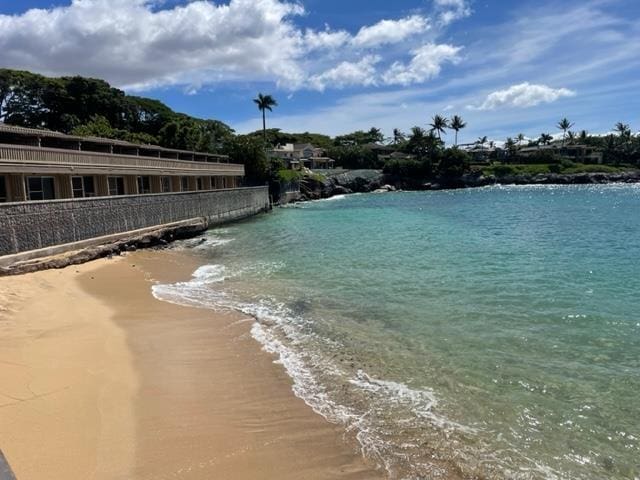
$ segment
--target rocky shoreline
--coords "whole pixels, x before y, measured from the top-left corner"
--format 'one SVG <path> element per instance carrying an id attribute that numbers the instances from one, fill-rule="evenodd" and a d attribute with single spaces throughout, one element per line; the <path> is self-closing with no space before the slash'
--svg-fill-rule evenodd
<path id="1" fill-rule="evenodd" d="M 324 177 L 313 176 L 305 177 L 301 183 L 301 194 L 297 201 L 304 201 L 321 199 L 339 195 L 380 191 L 410 190 L 412 191 L 475 188 L 494 185 L 573 185 L 596 184 L 625 183 L 640 183 L 640 170 L 615 173 L 603 173 L 547 174 L 525 175 L 485 176 L 480 172 L 466 174 L 458 178 L 441 178 L 425 182 L 418 179 L 394 177 L 377 170 L 353 170 L 328 175 Z"/>

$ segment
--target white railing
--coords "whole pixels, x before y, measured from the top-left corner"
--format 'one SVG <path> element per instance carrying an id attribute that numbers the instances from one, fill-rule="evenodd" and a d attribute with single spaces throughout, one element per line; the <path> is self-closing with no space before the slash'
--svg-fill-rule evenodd
<path id="1" fill-rule="evenodd" d="M 141 156 L 111 154 L 85 151 L 74 151 L 59 149 L 24 146 L 18 145 L 0 144 L 0 165 L 6 162 L 23 164 L 32 166 L 39 165 L 69 167 L 80 167 L 119 168 L 147 170 L 174 170 L 183 172 L 188 171 L 205 175 L 219 173 L 224 173 L 230 175 L 244 175 L 244 166 L 239 164 L 205 162 L 178 160 Z"/>

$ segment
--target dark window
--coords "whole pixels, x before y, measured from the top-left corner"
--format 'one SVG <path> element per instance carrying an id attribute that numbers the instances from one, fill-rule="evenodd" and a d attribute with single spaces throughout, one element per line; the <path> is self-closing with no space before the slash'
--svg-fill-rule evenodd
<path id="1" fill-rule="evenodd" d="M 73 198 L 94 197 L 95 193 L 94 179 L 92 176 L 73 176 L 72 180 Z"/>
<path id="2" fill-rule="evenodd" d="M 171 179 L 172 178 L 164 176 L 166 177 L 161 177 L 161 184 L 162 192 L 165 193 L 171 192 Z"/>
<path id="3" fill-rule="evenodd" d="M 54 181 L 53 177 L 27 177 L 26 181 L 27 185 L 28 200 L 50 200 L 55 198 L 55 194 Z"/>
<path id="4" fill-rule="evenodd" d="M 150 177 L 148 176 L 138 176 L 137 178 L 138 192 L 140 194 L 146 194 L 151 193 L 150 181 Z"/>
<path id="5" fill-rule="evenodd" d="M 197 190 L 203 190 L 203 179 L 200 177 L 198 177 L 197 180 Z"/>
<path id="6" fill-rule="evenodd" d="M 124 195 L 124 181 L 123 177 L 108 177 L 109 195 Z"/>
<path id="7" fill-rule="evenodd" d="M 187 177 L 181 177 L 181 191 L 189 191 L 189 178 Z"/>
<path id="8" fill-rule="evenodd" d="M 6 181 L 4 176 L 0 176 L 0 202 L 6 202 L 7 200 L 7 194 Z"/>

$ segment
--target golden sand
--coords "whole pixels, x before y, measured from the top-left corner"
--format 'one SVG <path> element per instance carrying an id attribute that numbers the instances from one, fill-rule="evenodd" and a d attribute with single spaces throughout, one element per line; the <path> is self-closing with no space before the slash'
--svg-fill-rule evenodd
<path id="1" fill-rule="evenodd" d="M 252 321 L 237 314 L 181 307 L 158 301 L 150 294 L 153 280 L 172 281 L 188 278 L 196 266 L 191 258 L 176 253 L 146 251 L 120 258 L 22 276 L 0 278 L 0 445 L 19 480 L 58 479 L 352 479 L 385 478 L 362 459 L 355 445 L 344 438 L 341 429 L 327 422 L 292 394 L 290 378 L 248 334 Z"/>

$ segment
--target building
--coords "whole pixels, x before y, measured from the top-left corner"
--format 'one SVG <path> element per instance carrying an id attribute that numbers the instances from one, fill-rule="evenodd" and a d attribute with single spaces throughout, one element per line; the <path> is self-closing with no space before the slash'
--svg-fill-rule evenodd
<path id="1" fill-rule="evenodd" d="M 280 145 L 268 152 L 273 157 L 283 159 L 287 169 L 299 169 L 303 167 L 311 169 L 329 169 L 334 167 L 335 162 L 332 158 L 327 157 L 323 149 L 315 147 L 310 144 L 290 144 Z"/>
<path id="2" fill-rule="evenodd" d="M 228 157 L 206 153 L 176 150 L 150 145 L 139 145 L 123 141 L 93 137 L 80 137 L 49 131 L 12 126 L 0 123 L 0 202 L 11 202 L 105 196 L 179 192 L 233 188 L 240 186 L 244 175 L 244 165 L 230 164 Z"/>
<path id="3" fill-rule="evenodd" d="M 568 144 L 564 146 L 555 143 L 550 145 L 541 145 L 525 147 L 518 150 L 518 155 L 525 157 L 533 157 L 541 153 L 550 153 L 577 163 L 592 164 L 601 164 L 603 160 L 603 152 L 597 148 L 592 146 L 581 144 Z"/>
<path id="4" fill-rule="evenodd" d="M 0 267 L 14 260 L 15 254 L 21 258 L 52 254 L 52 248 L 58 252 L 82 248 L 87 245 L 127 237 L 133 233 L 162 226 L 171 228 L 174 224 L 194 221 L 207 227 L 250 216 L 270 209 L 268 186 L 243 187 L 244 165 L 230 163 L 228 157 L 201 152 L 183 151 L 102 138 L 73 136 L 50 131 L 11 126 L 0 123 L 0 252 Z"/>

